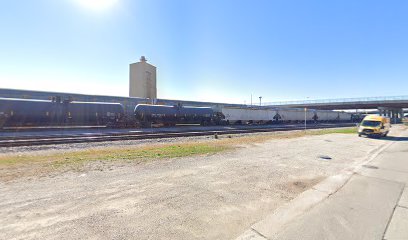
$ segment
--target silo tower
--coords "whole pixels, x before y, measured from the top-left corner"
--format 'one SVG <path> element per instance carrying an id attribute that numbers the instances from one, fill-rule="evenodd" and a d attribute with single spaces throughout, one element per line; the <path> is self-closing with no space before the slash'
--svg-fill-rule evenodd
<path id="1" fill-rule="evenodd" d="M 153 99 L 157 99 L 156 75 L 156 67 L 148 63 L 144 55 L 140 58 L 140 62 L 130 64 L 129 85 L 129 97 L 136 97 Z"/>

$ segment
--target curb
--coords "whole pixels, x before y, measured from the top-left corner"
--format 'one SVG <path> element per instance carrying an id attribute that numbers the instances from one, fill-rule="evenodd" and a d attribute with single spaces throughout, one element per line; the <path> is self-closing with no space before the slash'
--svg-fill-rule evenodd
<path id="1" fill-rule="evenodd" d="M 273 238 L 284 226 L 338 191 L 350 180 L 352 176 L 360 170 L 362 166 L 370 162 L 378 156 L 382 152 L 393 144 L 395 142 L 390 142 L 374 149 L 370 152 L 368 157 L 364 161 L 357 163 L 351 167 L 344 170 L 339 174 L 327 178 L 310 189 L 302 193 L 297 197 L 275 210 L 269 215 L 254 224 L 248 229 L 235 239 L 238 240 L 263 240 Z"/>

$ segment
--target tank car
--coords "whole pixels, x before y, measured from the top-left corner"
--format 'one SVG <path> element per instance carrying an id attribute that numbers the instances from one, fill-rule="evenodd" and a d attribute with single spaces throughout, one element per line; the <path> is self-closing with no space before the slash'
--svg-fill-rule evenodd
<path id="1" fill-rule="evenodd" d="M 124 116 L 124 109 L 122 105 L 118 103 L 110 103 L 88 102 L 71 102 L 66 105 L 66 120 L 67 124 L 72 125 L 91 125 L 102 126 L 115 127 L 121 125 L 121 120 Z"/>
<path id="2" fill-rule="evenodd" d="M 19 127 L 56 126 L 87 126 L 85 125 L 117 126 L 124 115 L 124 109 L 122 105 L 117 103 L 94 103 L 59 101 L 24 99 L 0 98 L 0 128 L 9 127 Z"/>
<path id="3" fill-rule="evenodd" d="M 48 122 L 58 120 L 58 108 L 49 101 L 41 100 L 14 99 L 14 98 L 0 98 L 0 127 L 17 126 L 41 126 Z"/>
<path id="4" fill-rule="evenodd" d="M 134 112 L 136 120 L 143 126 L 148 126 L 153 123 L 162 124 L 166 126 L 173 126 L 177 124 L 199 124 L 204 125 L 217 124 L 222 124 L 224 117 L 222 113 L 214 111 L 211 107 L 190 107 L 178 105 L 174 106 L 164 105 L 156 105 L 138 104 L 135 108 Z"/>

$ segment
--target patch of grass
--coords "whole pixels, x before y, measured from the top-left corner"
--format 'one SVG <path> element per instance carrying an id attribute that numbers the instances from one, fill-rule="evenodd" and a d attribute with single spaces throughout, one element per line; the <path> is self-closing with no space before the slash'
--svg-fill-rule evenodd
<path id="1" fill-rule="evenodd" d="M 352 127 L 348 128 L 344 128 L 326 129 L 310 131 L 307 131 L 306 134 L 309 135 L 316 135 L 333 134 L 357 134 L 357 128 L 355 127 Z"/>

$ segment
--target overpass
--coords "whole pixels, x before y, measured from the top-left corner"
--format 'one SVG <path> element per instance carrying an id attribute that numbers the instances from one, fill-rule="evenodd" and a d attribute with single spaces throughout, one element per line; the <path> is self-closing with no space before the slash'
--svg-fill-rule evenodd
<path id="1" fill-rule="evenodd" d="M 378 109 L 381 115 L 388 116 L 394 119 L 400 119 L 403 117 L 405 108 L 408 108 L 408 96 L 394 96 L 390 97 L 378 97 L 356 98 L 330 99 L 315 100 L 295 101 L 271 102 L 263 104 L 264 106 L 279 107 L 304 108 L 316 109 L 329 110 L 341 110 L 364 109 Z"/>

